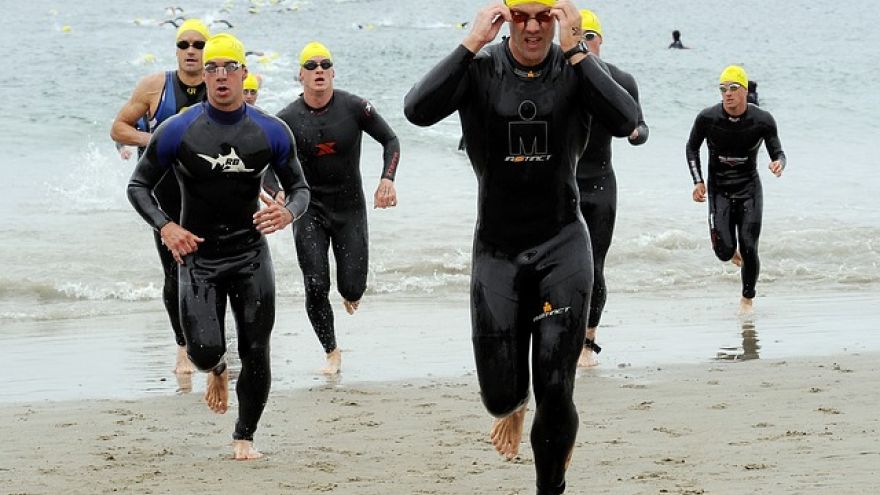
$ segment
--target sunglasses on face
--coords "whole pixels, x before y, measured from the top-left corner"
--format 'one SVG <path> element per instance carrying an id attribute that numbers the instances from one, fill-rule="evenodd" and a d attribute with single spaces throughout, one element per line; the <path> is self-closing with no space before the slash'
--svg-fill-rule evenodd
<path id="1" fill-rule="evenodd" d="M 200 50 L 204 49 L 206 42 L 204 41 L 198 41 L 190 42 L 185 40 L 181 40 L 176 43 L 177 48 L 182 50 L 186 50 L 191 46 L 196 49 Z"/>
<path id="2" fill-rule="evenodd" d="M 249 89 L 244 89 L 243 92 L 247 95 L 257 95 L 257 90 Z"/>
<path id="3" fill-rule="evenodd" d="M 319 62 L 312 60 L 308 60 L 301 66 L 305 69 L 310 71 L 315 70 L 319 65 L 323 70 L 327 70 L 333 66 L 333 62 L 328 59 L 324 59 Z"/>
<path id="4" fill-rule="evenodd" d="M 209 63 L 204 66 L 205 73 L 214 74 L 218 72 L 218 69 L 223 68 L 225 72 L 229 73 L 238 71 L 243 66 L 236 61 L 231 61 L 221 65 L 214 63 Z"/>
<path id="5" fill-rule="evenodd" d="M 600 36 L 596 33 L 591 31 L 588 31 L 584 33 L 584 39 L 587 41 L 592 41 Z"/>
<path id="6" fill-rule="evenodd" d="M 532 19 L 534 19 L 541 25 L 552 22 L 554 19 L 549 10 L 543 11 L 531 16 L 525 12 L 514 10 L 510 11 L 512 22 L 522 24 L 527 24 Z"/>
<path id="7" fill-rule="evenodd" d="M 719 91 L 723 94 L 729 91 L 734 92 L 738 90 L 744 86 L 738 83 L 731 83 L 726 85 L 723 84 L 719 85 Z"/>

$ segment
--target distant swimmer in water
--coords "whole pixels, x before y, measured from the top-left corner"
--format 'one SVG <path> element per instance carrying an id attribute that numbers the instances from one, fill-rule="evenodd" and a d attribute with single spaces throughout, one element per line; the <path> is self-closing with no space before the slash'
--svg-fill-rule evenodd
<path id="1" fill-rule="evenodd" d="M 170 6 L 165 8 L 165 10 L 166 14 L 171 15 L 184 14 L 184 10 L 182 7 L 176 6 Z"/>
<path id="2" fill-rule="evenodd" d="M 309 190 L 297 159 L 295 143 L 289 129 L 279 119 L 243 103 L 243 80 L 247 74 L 243 44 L 230 34 L 222 33 L 209 38 L 204 48 L 207 100 L 166 121 L 155 131 L 128 184 L 128 198 L 141 217 L 160 234 L 180 269 L 180 318 L 186 338 L 187 354 L 198 369 L 208 373 L 205 400 L 212 411 L 221 415 L 229 409 L 229 376 L 225 319 L 227 304 L 231 309 L 236 324 L 237 348 L 241 366 L 236 385 L 238 414 L 233 433 L 233 455 L 235 460 L 251 460 L 264 456 L 254 447 L 254 436 L 268 399 L 271 383 L 270 338 L 276 316 L 274 271 L 266 236 L 283 229 L 302 215 L 309 203 Z M 176 176 L 181 186 L 182 208 L 179 222 L 169 217 L 151 194 L 157 182 L 169 174 Z M 282 204 L 261 193 L 262 177 L 271 168 L 287 196 Z"/>
<path id="3" fill-rule="evenodd" d="M 616 219 L 617 199 L 617 181 L 612 165 L 612 135 L 601 121 L 595 119 L 591 122 L 588 143 L 578 162 L 576 174 L 580 198 L 580 209 L 589 230 L 593 262 L 593 285 L 585 340 L 578 365 L 584 367 L 590 367 L 598 364 L 597 356 L 601 349 L 596 343 L 597 329 L 606 303 L 607 293 L 604 271 L 606 257 L 610 247 Z M 604 39 L 601 23 L 594 12 L 583 8 L 581 15 L 584 40 L 592 53 L 599 57 Z M 638 105 L 638 86 L 633 76 L 614 65 L 605 62 L 611 77 L 630 94 Z M 649 131 L 639 104 L 637 125 L 628 137 L 628 143 L 636 146 L 647 142 Z"/>
<path id="4" fill-rule="evenodd" d="M 186 107 L 201 102 L 205 96 L 205 86 L 203 76 L 202 52 L 210 35 L 207 27 L 200 20 L 190 19 L 183 23 L 178 30 L 176 38 L 178 70 L 155 73 L 144 77 L 135 88 L 130 98 L 120 110 L 113 123 L 110 133 L 112 141 L 125 145 L 137 146 L 142 150 L 148 144 L 151 134 L 160 124 Z M 163 300 L 177 343 L 177 358 L 174 371 L 179 374 L 190 374 L 195 370 L 186 355 L 185 340 L 180 323 L 178 293 L 178 268 L 170 250 L 164 245 L 160 235 L 154 231 L 155 244 L 164 270 Z M 156 186 L 153 192 L 163 211 L 173 220 L 180 220 L 180 189 L 174 174 L 167 174 Z"/>
<path id="5" fill-rule="evenodd" d="M 369 101 L 353 94 L 334 88 L 335 69 L 331 52 L 322 44 L 312 41 L 302 49 L 299 58 L 300 67 L 299 78 L 303 88 L 303 94 L 277 114 L 290 128 L 294 135 L 305 176 L 312 190 L 308 211 L 294 227 L 294 238 L 298 262 L 304 279 L 306 309 L 309 319 L 326 355 L 326 365 L 322 371 L 331 375 L 338 373 L 341 367 L 341 351 L 337 344 L 333 311 L 329 300 L 330 282 L 329 252 L 331 245 L 336 265 L 336 283 L 346 312 L 351 315 L 357 310 L 366 288 L 369 258 L 367 212 L 360 169 L 362 136 L 364 132 L 383 146 L 382 169 L 374 196 L 374 208 L 392 208 L 397 206 L 397 196 L 394 182 L 400 158 L 400 145 L 397 136 Z"/>
<path id="6" fill-rule="evenodd" d="M 243 88 L 244 99 L 247 104 L 256 105 L 259 94 L 262 78 L 258 75 L 252 72 L 244 79 Z"/>
<path id="7" fill-rule="evenodd" d="M 159 27 L 166 24 L 170 24 L 177 28 L 179 28 L 181 24 L 182 23 L 186 21 L 186 18 L 182 17 L 177 17 L 172 19 L 168 19 L 158 23 Z"/>
<path id="8" fill-rule="evenodd" d="M 689 47 L 684 46 L 680 38 L 681 34 L 679 30 L 675 30 L 672 32 L 673 42 L 667 47 L 670 49 L 686 49 Z"/>
<path id="9" fill-rule="evenodd" d="M 786 159 L 778 136 L 776 122 L 769 112 L 747 102 L 748 79 L 745 70 L 739 66 L 732 65 L 724 69 L 719 79 L 722 102 L 703 110 L 695 120 L 686 147 L 686 155 L 694 186 L 692 196 L 695 202 L 705 202 L 708 195 L 710 237 L 715 254 L 721 261 L 731 261 L 741 267 L 742 293 L 739 312 L 746 314 L 751 312 L 760 267 L 758 244 L 762 226 L 763 194 L 756 159 L 759 148 L 763 141 L 771 160 L 769 170 L 779 178 L 786 167 Z M 707 181 L 703 178 L 700 162 L 700 148 L 703 141 L 707 142 L 709 153 Z"/>
<path id="10" fill-rule="evenodd" d="M 234 28 L 233 24 L 227 20 L 223 19 L 216 19 L 211 22 L 211 26 L 213 27 L 216 25 L 220 25 L 220 24 L 224 25 L 228 28 L 230 29 Z"/>
<path id="11" fill-rule="evenodd" d="M 590 119 L 601 121 L 613 136 L 628 137 L 637 125 L 637 105 L 631 96 L 613 80 L 597 56 L 590 54 L 582 36 L 581 14 L 570 0 L 508 0 L 486 6 L 478 12 L 464 41 L 450 52 L 411 89 L 404 99 L 404 114 L 414 125 L 431 126 L 458 112 L 468 155 L 478 182 L 477 218 L 472 252 L 471 301 L 472 344 L 482 402 L 495 420 L 489 435 L 494 447 L 506 460 L 518 456 L 531 389 L 534 393 L 535 413 L 530 433 L 538 495 L 559 495 L 566 491 L 565 475 L 573 455 L 580 420 L 573 398 L 577 363 L 584 341 L 593 277 L 589 233 L 578 209 L 577 162 L 588 141 Z M 511 37 L 492 43 L 506 25 Z"/>
<path id="12" fill-rule="evenodd" d="M 755 105 L 759 105 L 758 95 L 757 90 L 757 81 L 748 80 L 748 93 L 747 98 L 747 102 Z"/>

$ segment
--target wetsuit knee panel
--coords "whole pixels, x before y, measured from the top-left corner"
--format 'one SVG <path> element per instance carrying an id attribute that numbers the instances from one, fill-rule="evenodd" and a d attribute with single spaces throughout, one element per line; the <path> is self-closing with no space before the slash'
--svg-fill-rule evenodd
<path id="1" fill-rule="evenodd" d="M 200 345 L 196 344 L 187 345 L 187 355 L 194 365 L 201 371 L 208 371 L 213 369 L 223 362 L 226 351 L 225 347 L 217 345 L 213 346 Z"/>

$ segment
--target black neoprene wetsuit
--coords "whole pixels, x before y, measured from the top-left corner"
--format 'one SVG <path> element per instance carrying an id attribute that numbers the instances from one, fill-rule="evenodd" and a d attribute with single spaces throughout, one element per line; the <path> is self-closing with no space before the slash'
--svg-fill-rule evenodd
<path id="1" fill-rule="evenodd" d="M 506 416 L 529 400 L 530 348 L 536 411 L 531 433 L 539 494 L 559 494 L 565 490 L 565 462 L 575 443 L 578 417 L 572 398 L 576 364 L 583 343 L 592 279 L 589 235 L 579 212 L 575 167 L 586 144 L 591 114 L 604 121 L 614 135 L 627 136 L 636 126 L 637 107 L 632 98 L 610 78 L 597 57 L 589 56 L 574 67 L 566 62 L 559 47 L 553 44 L 543 64 L 525 68 L 514 61 L 506 40 L 475 55 L 461 45 L 430 71 L 405 97 L 405 114 L 412 123 L 428 127 L 458 110 L 468 155 L 478 180 L 478 217 L 474 240 L 471 294 L 472 340 L 483 402 L 491 415 Z"/>
<path id="2" fill-rule="evenodd" d="M 180 183 L 182 205 L 179 225 L 204 239 L 196 251 L 184 257 L 184 264 L 180 266 L 180 316 L 189 358 L 200 369 L 218 373 L 224 369 L 226 348 L 224 315 L 228 298 L 236 322 L 241 369 L 236 388 L 239 406 L 239 416 L 233 437 L 239 440 L 251 440 L 265 405 L 271 381 L 269 343 L 275 316 L 275 283 L 269 248 L 265 238 L 255 227 L 252 216 L 260 209 L 259 193 L 263 176 L 270 167 L 284 188 L 287 208 L 295 218 L 299 218 L 308 206 L 309 191 L 296 155 L 296 149 L 290 130 L 280 120 L 246 104 L 234 112 L 223 112 L 204 102 L 167 121 L 156 130 L 146 151 L 137 165 L 128 186 L 128 196 L 134 208 L 157 231 L 173 219 L 157 204 L 150 191 L 166 174 L 174 174 Z"/>
<path id="3" fill-rule="evenodd" d="M 738 243 L 743 262 L 741 274 L 742 278 L 742 296 L 749 299 L 754 298 L 756 282 L 760 271 L 760 261 L 758 255 L 758 243 L 762 225 L 763 198 L 761 181 L 757 169 L 757 153 L 763 141 L 771 160 L 779 160 L 785 168 L 786 160 L 777 132 L 776 124 L 770 112 L 748 103 L 746 112 L 736 118 L 727 114 L 720 103 L 703 110 L 695 119 L 686 148 L 686 155 L 694 184 L 704 182 L 700 164 L 700 147 L 705 139 L 708 146 L 708 173 L 706 183 L 709 206 L 709 221 L 711 241 L 716 255 L 722 261 L 729 261 L 736 251 Z"/>
<path id="4" fill-rule="evenodd" d="M 400 156 L 400 144 L 395 134 L 369 101 L 341 90 L 334 90 L 330 102 L 321 109 L 310 108 L 301 97 L 276 114 L 293 130 L 304 173 L 311 188 L 311 201 L 305 216 L 295 224 L 293 231 L 299 265 L 303 273 L 307 315 L 326 353 L 337 348 L 333 313 L 329 299 L 330 282 L 329 249 L 332 244 L 337 271 L 337 290 L 346 301 L 360 301 L 366 288 L 368 269 L 368 232 L 366 206 L 360 170 L 361 140 L 364 131 L 384 147 L 382 178 L 394 180 Z"/>
<path id="5" fill-rule="evenodd" d="M 598 327 L 606 301 L 607 291 L 604 274 L 605 259 L 611 244 L 616 217 L 617 197 L 617 187 L 616 178 L 612 165 L 612 135 L 599 120 L 595 119 L 591 124 L 589 141 L 585 150 L 578 163 L 576 175 L 580 198 L 580 209 L 588 227 L 592 248 L 594 279 L 587 328 Z M 606 62 L 612 78 L 626 90 L 638 104 L 638 89 L 635 79 L 629 74 Z M 637 129 L 639 133 L 637 139 L 627 139 L 633 145 L 641 145 L 647 141 L 649 132 L 639 105 Z"/>
<path id="6" fill-rule="evenodd" d="M 167 71 L 165 75 L 165 83 L 154 115 L 144 117 L 141 127 L 148 132 L 153 132 L 164 121 L 180 112 L 184 108 L 202 102 L 205 98 L 206 90 L 204 82 L 196 86 L 187 86 L 180 79 L 176 71 Z M 178 271 L 177 264 L 170 252 L 162 243 L 157 230 L 154 234 L 155 245 L 161 261 L 164 275 L 163 294 L 163 302 L 175 335 L 176 342 L 180 347 L 186 344 L 180 324 L 178 294 Z M 161 208 L 174 222 L 179 222 L 180 212 L 180 189 L 174 174 L 168 174 L 156 184 L 153 193 Z M 140 147 L 139 154 L 143 153 L 144 149 Z"/>

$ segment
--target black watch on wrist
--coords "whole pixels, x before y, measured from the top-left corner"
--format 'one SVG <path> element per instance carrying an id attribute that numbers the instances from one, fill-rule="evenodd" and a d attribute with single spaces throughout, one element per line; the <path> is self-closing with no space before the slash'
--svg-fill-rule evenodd
<path id="1" fill-rule="evenodd" d="M 580 40 L 574 47 L 568 50 L 563 53 L 565 59 L 567 60 L 579 53 L 585 54 L 589 53 L 589 49 L 584 41 Z"/>

